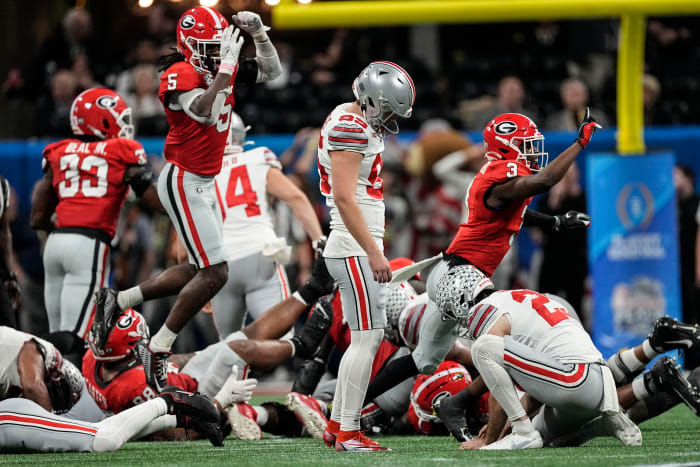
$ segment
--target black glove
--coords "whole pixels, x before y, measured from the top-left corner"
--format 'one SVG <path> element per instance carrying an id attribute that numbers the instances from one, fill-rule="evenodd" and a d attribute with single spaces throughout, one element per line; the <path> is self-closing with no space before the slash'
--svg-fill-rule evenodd
<path id="1" fill-rule="evenodd" d="M 603 128 L 590 115 L 590 110 L 587 106 L 585 116 L 579 127 L 578 132 L 577 138 L 575 140 L 576 143 L 580 144 L 582 148 L 586 148 L 596 130 Z"/>
<path id="2" fill-rule="evenodd" d="M 554 216 L 554 229 L 558 231 L 582 229 L 588 227 L 591 222 L 591 217 L 587 214 L 575 211 L 570 211 L 562 215 Z"/>
<path id="3" fill-rule="evenodd" d="M 8 275 L 3 279 L 3 283 L 6 290 L 9 298 L 11 302 L 13 311 L 18 311 L 21 305 L 22 301 L 21 290 L 17 278 L 16 274 L 13 272 Z"/>

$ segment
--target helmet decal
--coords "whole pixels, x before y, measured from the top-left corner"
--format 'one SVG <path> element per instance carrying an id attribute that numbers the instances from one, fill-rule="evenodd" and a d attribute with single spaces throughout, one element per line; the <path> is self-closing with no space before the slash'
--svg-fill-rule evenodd
<path id="1" fill-rule="evenodd" d="M 116 99 L 114 97 L 105 95 L 98 98 L 96 102 L 97 106 L 106 109 L 110 109 L 116 107 L 117 103 Z"/>
<path id="2" fill-rule="evenodd" d="M 508 135 L 513 133 L 517 130 L 517 126 L 514 122 L 508 121 L 504 121 L 497 124 L 494 128 L 495 132 L 502 135 Z"/>
<path id="3" fill-rule="evenodd" d="M 195 18 L 191 15 L 186 15 L 181 19 L 180 24 L 181 28 L 185 30 L 191 29 L 195 24 Z"/>

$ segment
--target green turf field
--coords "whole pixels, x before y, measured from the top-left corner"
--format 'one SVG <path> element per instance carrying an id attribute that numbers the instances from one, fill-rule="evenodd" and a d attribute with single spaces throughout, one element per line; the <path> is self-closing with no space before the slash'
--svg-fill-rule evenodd
<path id="1" fill-rule="evenodd" d="M 533 465 L 539 467 L 593 465 L 599 467 L 664 463 L 700 463 L 700 418 L 695 416 L 683 405 L 641 426 L 644 438 L 642 447 L 624 447 L 612 438 L 593 440 L 587 447 L 494 452 L 465 452 L 457 450 L 458 444 L 450 438 L 408 437 L 382 437 L 382 443 L 393 450 L 385 453 L 337 453 L 329 449 L 318 440 L 308 439 L 277 439 L 269 438 L 259 441 L 227 440 L 224 448 L 215 448 L 205 442 L 159 443 L 129 443 L 117 452 L 97 454 L 20 454 L 0 456 L 0 463 L 18 465 L 82 465 L 89 466 L 122 464 L 126 465 L 163 466 L 247 465 L 268 466 L 279 465 L 318 466 L 345 465 L 359 466 L 367 465 L 421 466 L 431 464 L 442 466 L 509 465 L 517 467 Z"/>

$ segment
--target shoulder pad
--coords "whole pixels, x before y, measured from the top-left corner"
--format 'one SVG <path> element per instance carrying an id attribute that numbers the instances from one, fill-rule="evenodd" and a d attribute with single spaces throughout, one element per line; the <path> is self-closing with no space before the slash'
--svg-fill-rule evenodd
<path id="1" fill-rule="evenodd" d="M 339 120 L 333 124 L 328 133 L 328 142 L 329 150 L 350 150 L 352 151 L 363 150 L 368 147 L 369 139 L 365 129 L 361 125 L 358 121 L 345 121 Z"/>

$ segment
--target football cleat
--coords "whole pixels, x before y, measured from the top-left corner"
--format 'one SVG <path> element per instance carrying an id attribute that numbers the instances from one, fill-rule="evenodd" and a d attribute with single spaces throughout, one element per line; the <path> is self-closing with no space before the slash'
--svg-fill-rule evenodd
<path id="1" fill-rule="evenodd" d="M 543 441 L 540 434 L 537 430 L 533 430 L 532 432 L 524 434 L 518 433 L 512 433 L 499 440 L 492 443 L 481 448 L 483 450 L 515 450 L 537 448 L 541 448 L 543 445 Z"/>
<path id="2" fill-rule="evenodd" d="M 210 441 L 213 446 L 220 447 L 224 446 L 224 437 L 218 423 L 208 422 L 203 421 L 195 417 L 191 417 L 183 417 L 182 425 L 178 424 L 178 427 L 193 430 Z"/>
<path id="3" fill-rule="evenodd" d="M 212 401 L 207 397 L 200 394 L 187 392 L 175 386 L 166 386 L 159 395 L 167 403 L 168 409 L 168 413 L 177 417 L 178 425 L 183 426 L 187 423 L 186 417 L 190 417 L 197 418 L 204 422 L 215 423 L 219 421 L 219 414 L 218 410 Z"/>
<path id="4" fill-rule="evenodd" d="M 322 438 L 323 440 L 326 445 L 330 448 L 334 448 L 337 438 L 337 433 L 334 433 L 330 432 L 327 428 L 323 430 Z"/>
<path id="5" fill-rule="evenodd" d="M 122 312 L 117 303 L 118 290 L 111 288 L 104 287 L 94 293 L 96 306 L 94 319 L 91 329 L 94 345 L 99 349 L 103 349 L 113 328 Z"/>
<path id="6" fill-rule="evenodd" d="M 351 452 L 360 452 L 383 451 L 389 451 L 390 449 L 380 445 L 375 441 L 365 436 L 363 432 L 357 431 L 356 435 L 351 439 L 342 442 L 336 439 L 335 444 L 335 450 L 338 452 L 350 451 Z"/>
<path id="7" fill-rule="evenodd" d="M 642 443 L 642 433 L 638 426 L 623 413 L 621 412 L 615 412 L 613 413 L 604 413 L 602 416 L 602 423 L 605 433 L 616 438 L 626 446 L 640 446 Z"/>
<path id="8" fill-rule="evenodd" d="M 292 411 L 306 428 L 313 438 L 319 439 L 324 437 L 324 432 L 328 423 L 328 419 L 324 414 L 317 400 L 310 396 L 293 392 L 287 395 L 286 402 L 287 408 Z"/>
<path id="9" fill-rule="evenodd" d="M 681 399 L 696 415 L 700 415 L 700 394 L 697 388 L 693 386 L 683 374 L 680 369 L 680 365 L 676 364 L 675 360 L 669 357 L 663 357 L 657 361 L 650 371 L 645 374 L 645 385 L 655 387 L 659 390 L 670 392 L 677 394 Z M 652 379 L 652 384 L 647 384 L 647 378 Z"/>
<path id="10" fill-rule="evenodd" d="M 142 340 L 137 345 L 137 351 L 139 358 L 143 365 L 145 375 L 147 384 L 157 392 L 161 393 L 167 385 L 167 372 L 168 358 L 172 352 L 155 352 L 151 351 L 148 341 Z"/>
<path id="11" fill-rule="evenodd" d="M 684 323 L 666 316 L 656 320 L 653 331 L 648 337 L 651 346 L 660 353 L 675 349 L 689 349 L 700 345 L 700 327 Z"/>
<path id="12" fill-rule="evenodd" d="M 317 301 L 305 323 L 303 329 L 299 334 L 294 336 L 291 340 L 295 348 L 295 356 L 305 359 L 309 359 L 313 357 L 316 352 L 323 337 L 327 335 L 333 320 L 333 308 L 329 299 L 323 297 Z"/>
<path id="13" fill-rule="evenodd" d="M 455 407 L 450 396 L 446 396 L 439 399 L 433 404 L 433 408 L 437 416 L 444 425 L 455 438 L 458 442 L 464 442 L 473 439 L 467 428 L 467 423 L 464 410 L 458 407 Z"/>
<path id="14" fill-rule="evenodd" d="M 244 440 L 257 440 L 262 439 L 262 431 L 257 422 L 257 415 L 253 407 L 246 403 L 237 403 L 225 410 L 231 426 L 232 433 L 238 438 Z"/>

